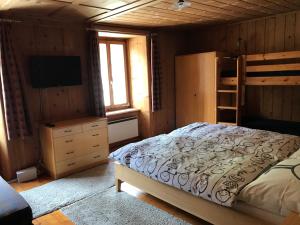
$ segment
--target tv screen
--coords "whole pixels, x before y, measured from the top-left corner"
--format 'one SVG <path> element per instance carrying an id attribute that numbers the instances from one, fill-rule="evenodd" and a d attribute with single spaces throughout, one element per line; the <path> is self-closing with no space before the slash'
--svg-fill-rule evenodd
<path id="1" fill-rule="evenodd" d="M 59 86 L 64 86 L 81 85 L 81 65 L 79 56 L 31 56 L 29 64 L 31 83 L 33 88 L 43 88 Z"/>

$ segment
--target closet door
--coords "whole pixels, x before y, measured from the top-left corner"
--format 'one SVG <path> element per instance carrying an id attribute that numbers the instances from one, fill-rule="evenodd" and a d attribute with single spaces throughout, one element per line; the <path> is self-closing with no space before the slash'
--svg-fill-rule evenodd
<path id="1" fill-rule="evenodd" d="M 211 52 L 209 53 L 205 53 L 186 55 L 176 57 L 176 106 L 176 127 L 180 127 L 195 122 L 204 122 L 215 123 L 215 64 L 216 52 Z"/>

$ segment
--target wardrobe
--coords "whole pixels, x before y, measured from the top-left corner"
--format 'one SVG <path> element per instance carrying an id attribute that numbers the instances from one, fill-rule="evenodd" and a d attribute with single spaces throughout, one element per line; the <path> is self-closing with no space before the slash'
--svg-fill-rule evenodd
<path id="1" fill-rule="evenodd" d="M 220 52 L 208 52 L 204 53 L 200 53 L 176 56 L 175 60 L 176 88 L 176 127 L 181 127 L 194 122 L 207 122 L 212 124 L 221 123 L 233 125 L 238 125 L 240 118 L 240 101 L 240 96 L 241 72 L 240 70 L 241 62 L 238 57 L 234 57 L 228 56 L 224 53 Z"/>

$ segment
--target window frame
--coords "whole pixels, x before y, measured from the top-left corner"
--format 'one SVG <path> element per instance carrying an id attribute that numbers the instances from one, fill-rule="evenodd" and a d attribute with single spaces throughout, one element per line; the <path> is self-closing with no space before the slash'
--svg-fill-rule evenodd
<path id="1" fill-rule="evenodd" d="M 100 36 L 99 41 L 99 47 L 100 49 L 100 44 L 104 44 L 106 45 L 108 70 L 109 88 L 110 102 L 111 103 L 109 106 L 105 106 L 106 112 L 119 110 L 123 109 L 130 108 L 131 104 L 129 81 L 129 75 L 128 70 L 129 72 L 128 57 L 127 44 L 127 40 L 122 39 L 102 38 Z M 123 45 L 124 55 L 125 84 L 126 90 L 126 103 L 120 104 L 114 104 L 113 95 L 113 85 L 112 78 L 111 57 L 111 53 L 110 44 L 121 44 Z"/>

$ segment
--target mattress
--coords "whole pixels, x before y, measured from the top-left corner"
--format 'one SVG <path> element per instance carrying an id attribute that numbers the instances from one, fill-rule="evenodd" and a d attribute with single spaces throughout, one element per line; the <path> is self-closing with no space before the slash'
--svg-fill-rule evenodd
<path id="1" fill-rule="evenodd" d="M 300 122 L 283 121 L 279 120 L 275 120 L 259 118 L 251 118 L 244 121 L 243 122 L 243 126 L 246 127 L 254 129 L 260 129 L 265 130 L 282 133 L 285 134 L 297 135 L 300 136 Z"/>
<path id="2" fill-rule="evenodd" d="M 273 165 L 282 160 L 300 148 L 300 137 L 272 132 L 252 129 L 234 126 L 227 126 L 219 124 L 215 125 L 210 125 L 206 123 L 194 123 L 169 133 L 150 138 L 137 143 L 133 143 L 123 147 L 109 156 L 124 165 L 153 179 L 166 184 L 170 185 L 194 195 L 227 207 L 232 207 L 236 201 L 240 191 L 262 173 Z"/>

